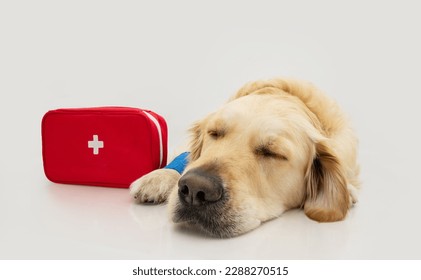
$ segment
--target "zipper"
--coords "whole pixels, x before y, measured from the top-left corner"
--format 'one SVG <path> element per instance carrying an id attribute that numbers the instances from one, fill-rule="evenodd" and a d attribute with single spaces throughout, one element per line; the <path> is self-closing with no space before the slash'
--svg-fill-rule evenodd
<path id="1" fill-rule="evenodd" d="M 143 111 L 142 110 L 138 108 L 128 107 L 111 106 L 107 106 L 105 107 L 97 107 L 75 108 L 64 108 L 53 110 L 53 112 L 60 113 L 75 113 L 73 112 L 82 113 L 92 113 L 105 114 L 103 113 L 112 114 L 135 113 L 141 111 Z"/>
<path id="2" fill-rule="evenodd" d="M 157 119 L 152 115 L 146 111 L 145 110 L 143 111 L 149 119 L 153 122 L 157 129 L 159 138 L 160 156 L 160 161 L 159 165 L 160 169 L 162 167 L 163 157 L 163 139 L 162 134 L 161 127 Z"/>

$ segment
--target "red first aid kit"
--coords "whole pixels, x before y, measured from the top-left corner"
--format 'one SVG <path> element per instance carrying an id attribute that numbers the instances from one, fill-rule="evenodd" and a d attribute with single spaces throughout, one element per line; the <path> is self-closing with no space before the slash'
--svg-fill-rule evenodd
<path id="1" fill-rule="evenodd" d="M 42 147 L 44 170 L 46 176 L 50 181 L 58 183 L 128 188 L 132 182 L 146 173 L 165 166 L 167 157 L 167 126 L 165 120 L 159 115 L 151 111 L 127 107 L 98 107 L 94 108 L 60 109 L 50 111 L 45 114 L 42 120 Z"/>

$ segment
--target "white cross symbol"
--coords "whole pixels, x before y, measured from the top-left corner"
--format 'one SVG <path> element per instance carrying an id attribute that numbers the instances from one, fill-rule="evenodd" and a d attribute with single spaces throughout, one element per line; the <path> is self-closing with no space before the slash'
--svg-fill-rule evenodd
<path id="1" fill-rule="evenodd" d="M 88 141 L 88 146 L 89 148 L 93 148 L 93 153 L 94 155 L 98 155 L 99 153 L 99 148 L 104 148 L 104 142 L 102 141 L 98 141 L 98 135 L 93 135 L 93 141 Z"/>

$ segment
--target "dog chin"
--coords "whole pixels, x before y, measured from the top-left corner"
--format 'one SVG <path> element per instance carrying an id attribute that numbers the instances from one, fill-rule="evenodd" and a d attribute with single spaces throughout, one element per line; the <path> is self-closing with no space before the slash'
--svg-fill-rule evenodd
<path id="1" fill-rule="evenodd" d="M 203 215 L 201 214 L 198 215 L 189 210 L 179 208 L 174 211 L 172 218 L 173 222 L 189 228 L 199 229 L 200 231 L 205 233 L 213 237 L 223 238 L 227 238 L 236 236 L 241 234 L 236 223 L 235 223 L 231 217 L 227 217 L 221 218 L 217 216 L 209 216 L 206 214 Z"/>
<path id="2" fill-rule="evenodd" d="M 168 208 L 169 206 L 170 216 L 173 222 L 184 228 L 202 232 L 213 237 L 224 238 L 229 238 L 237 236 L 247 232 L 259 226 L 262 223 L 256 219 L 245 219 L 244 216 L 231 208 L 227 197 L 215 204 L 208 205 L 204 208 L 197 209 L 197 207 L 187 206 L 178 199 L 178 195 L 173 193 L 170 198 Z"/>

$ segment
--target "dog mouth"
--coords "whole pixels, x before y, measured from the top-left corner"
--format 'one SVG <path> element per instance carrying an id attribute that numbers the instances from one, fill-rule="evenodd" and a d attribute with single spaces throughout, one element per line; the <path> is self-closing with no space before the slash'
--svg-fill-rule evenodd
<path id="1" fill-rule="evenodd" d="M 188 225 L 197 228 L 214 237 L 226 238 L 235 236 L 239 234 L 236 229 L 235 217 L 231 214 L 230 208 L 228 203 L 229 199 L 226 193 L 223 198 L 216 203 L 201 205 L 200 206 L 194 205 L 186 204 L 183 199 L 179 197 L 177 205 L 174 210 L 172 219 L 175 223 Z"/>
<path id="2" fill-rule="evenodd" d="M 238 235 L 234 212 L 230 206 L 230 195 L 222 180 L 219 176 L 202 169 L 192 169 L 180 178 L 178 185 L 178 190 L 175 207 L 172 214 L 172 220 L 176 223 L 192 226 L 200 229 L 211 236 L 224 238 Z"/>

